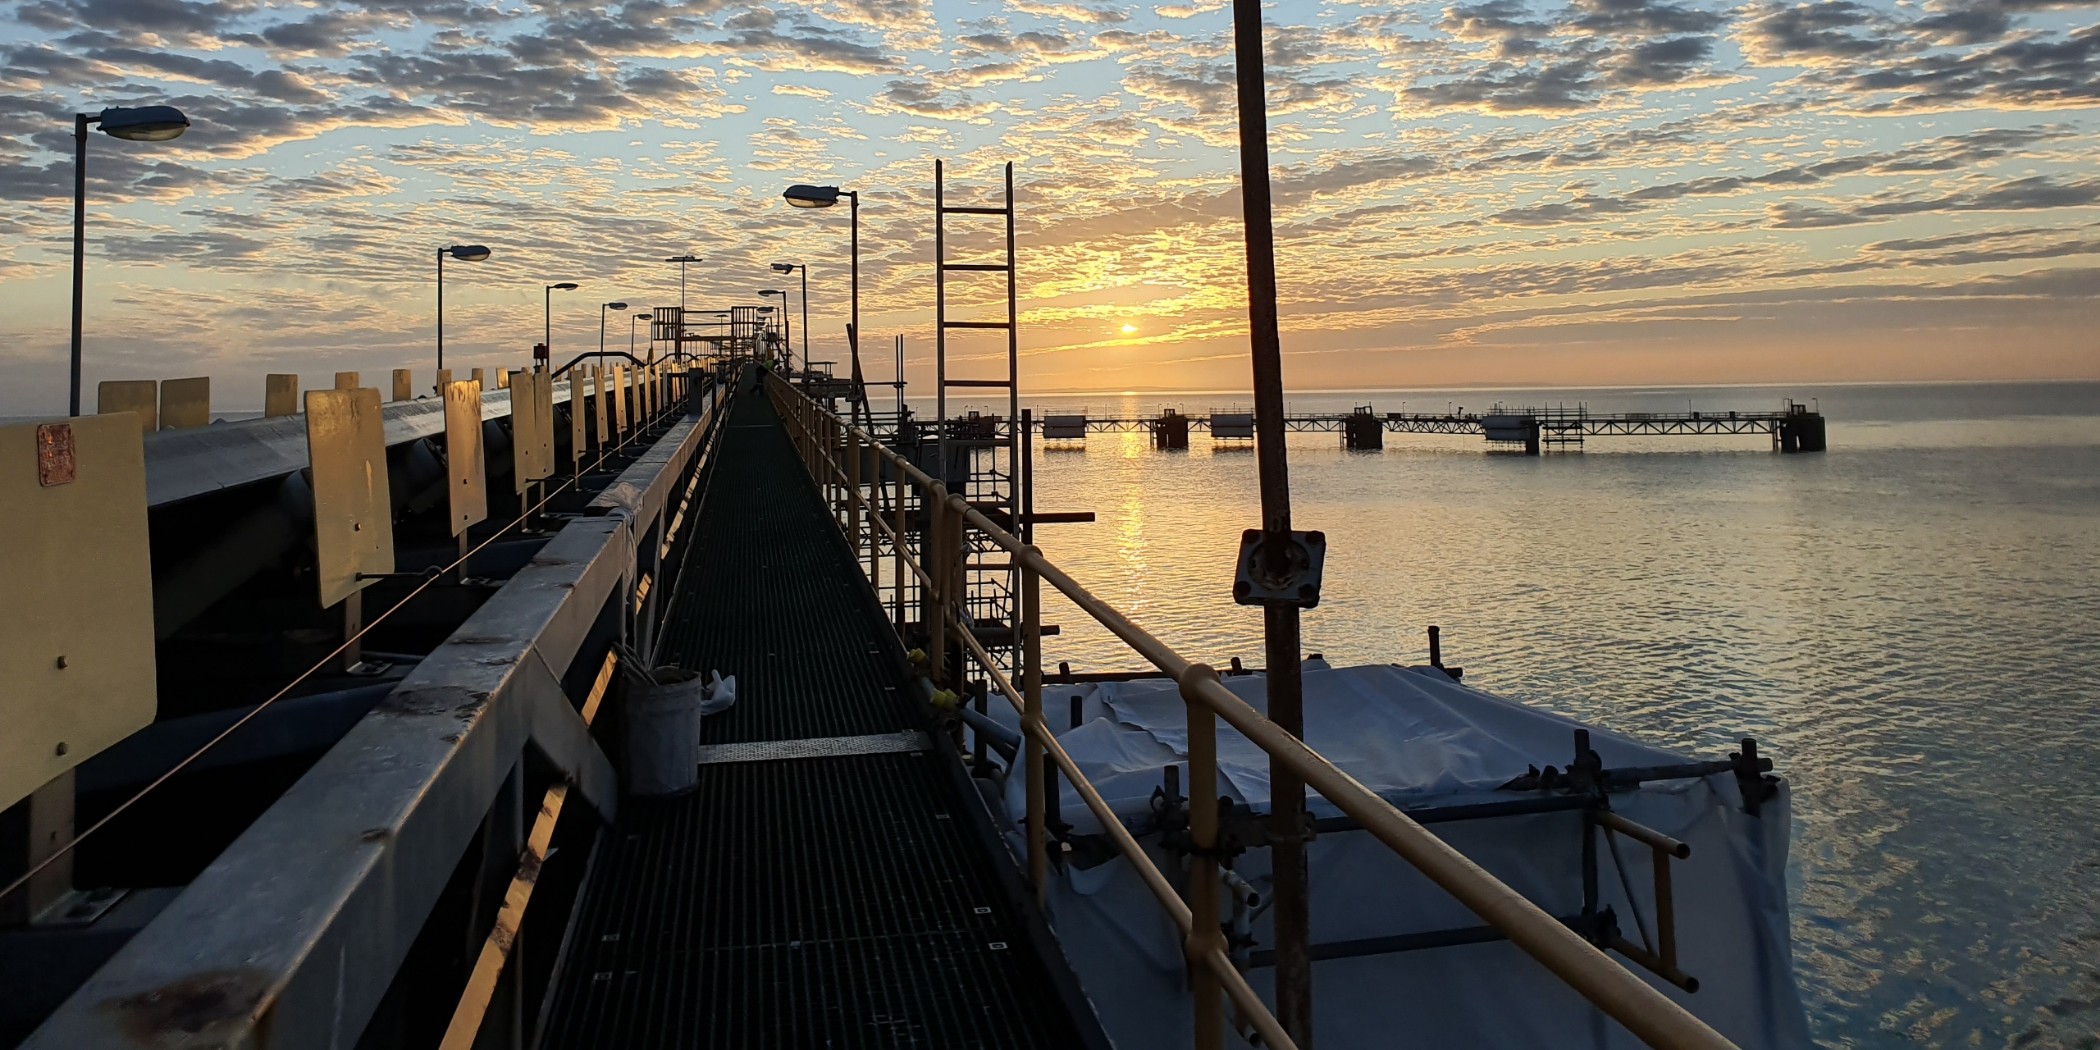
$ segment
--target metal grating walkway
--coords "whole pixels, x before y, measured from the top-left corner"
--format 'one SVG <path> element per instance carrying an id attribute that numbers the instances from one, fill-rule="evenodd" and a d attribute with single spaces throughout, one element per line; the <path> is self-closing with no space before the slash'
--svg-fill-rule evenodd
<path id="1" fill-rule="evenodd" d="M 783 750 L 832 756 L 706 763 L 692 795 L 668 802 L 630 803 L 601 845 L 577 915 L 540 1046 L 547 1048 L 832 1047 L 1069 1047 L 1102 1044 L 1090 1010 L 1075 1020 L 1076 985 L 1030 939 L 1031 921 L 992 854 L 980 803 L 948 752 L 898 748 L 854 755 L 818 744 Z M 664 661 L 737 675 L 739 702 L 705 724 L 706 753 L 762 754 L 756 742 L 901 734 L 926 727 L 898 670 L 894 641 L 768 402 L 745 394 L 731 415 L 662 641 Z"/>

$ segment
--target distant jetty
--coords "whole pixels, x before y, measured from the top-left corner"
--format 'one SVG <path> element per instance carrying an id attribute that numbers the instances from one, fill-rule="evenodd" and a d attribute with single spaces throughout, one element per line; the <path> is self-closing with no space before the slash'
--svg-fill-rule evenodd
<path id="1" fill-rule="evenodd" d="M 1338 433 L 1345 449 L 1382 450 L 1386 433 L 1481 435 L 1487 442 L 1522 447 L 1525 454 L 1538 455 L 1549 450 L 1578 451 L 1590 437 L 1768 434 L 1774 451 L 1787 454 L 1826 451 L 1825 416 L 1806 405 L 1788 401 L 1777 411 L 1714 411 L 1593 413 L 1585 409 L 1497 409 L 1484 413 L 1379 413 L 1369 404 L 1345 413 L 1290 414 L 1285 417 L 1286 431 Z M 1023 422 L 1048 442 L 1083 442 L 1090 432 L 1150 432 L 1156 449 L 1186 450 L 1192 430 L 1207 430 L 1214 442 L 1250 442 L 1255 434 L 1253 413 L 1239 412 L 1195 415 L 1168 408 L 1153 416 L 1094 416 L 1070 413 L 1023 413 Z M 965 428 L 972 419 L 954 421 Z"/>

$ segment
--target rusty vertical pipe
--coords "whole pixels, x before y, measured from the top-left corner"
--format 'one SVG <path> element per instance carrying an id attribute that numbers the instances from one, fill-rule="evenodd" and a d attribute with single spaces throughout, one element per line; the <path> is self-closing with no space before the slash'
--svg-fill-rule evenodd
<path id="1" fill-rule="evenodd" d="M 1024 702 L 1022 717 L 1023 752 L 1021 758 L 1026 778 L 1026 824 L 1028 873 L 1038 907 L 1045 907 L 1047 900 L 1047 850 L 1045 838 L 1043 783 L 1044 746 L 1041 741 L 1047 731 L 1043 711 L 1041 655 L 1040 575 L 1024 564 L 1021 570 L 1022 634 L 1023 652 L 1022 687 Z"/>
<path id="2" fill-rule="evenodd" d="M 1188 793 L 1189 832 L 1193 843 L 1188 894 L 1191 922 L 1183 947 L 1192 994 L 1194 1050 L 1219 1050 L 1223 1041 L 1223 998 L 1221 982 L 1207 964 L 1207 956 L 1223 947 L 1219 919 L 1219 882 L 1216 850 L 1219 828 L 1216 715 L 1195 690 L 1201 680 L 1217 681 L 1216 673 L 1204 664 L 1191 664 L 1178 682 L 1185 704 L 1190 775 Z"/>
<path id="3" fill-rule="evenodd" d="M 1251 351 L 1264 543 L 1272 573 L 1284 569 L 1291 523 L 1278 320 L 1260 0 L 1233 0 L 1242 195 L 1245 225 Z M 1299 1047 L 1310 1047 L 1312 1031 L 1307 864 L 1304 837 L 1304 781 L 1272 756 L 1270 764 L 1276 959 L 1275 980 L 1278 1019 Z M 1295 605 L 1270 604 L 1264 607 L 1268 716 L 1280 728 L 1301 739 L 1304 733 L 1300 663 L 1300 611 Z"/>

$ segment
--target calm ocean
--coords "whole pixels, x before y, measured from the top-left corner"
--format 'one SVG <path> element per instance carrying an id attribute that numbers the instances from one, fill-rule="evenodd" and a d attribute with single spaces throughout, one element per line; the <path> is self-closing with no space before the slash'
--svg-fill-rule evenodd
<path id="1" fill-rule="evenodd" d="M 1307 648 L 1341 662 L 1422 661 L 1424 624 L 1443 626 L 1446 662 L 1466 667 L 1468 683 L 1672 746 L 1720 758 L 1740 735 L 1755 735 L 1796 790 L 1792 872 L 1797 970 L 1820 1039 L 1832 1046 L 2085 1046 L 2100 1026 L 2100 681 L 2100 384 L 1396 392 L 1290 397 L 1292 410 L 1436 411 L 1583 402 L 1594 412 L 1777 409 L 1782 398 L 1814 399 L 1830 420 L 1827 454 L 1774 455 L 1763 437 L 1593 439 L 1580 455 L 1488 454 L 1479 438 L 1390 436 L 1384 452 L 1343 452 L 1336 434 L 1292 435 L 1291 478 L 1297 527 L 1324 530 L 1330 542 L 1323 602 L 1303 619 Z M 1260 614 L 1230 603 L 1230 567 L 1240 530 L 1259 523 L 1254 458 L 1247 450 L 1215 450 L 1200 431 L 1186 453 L 1155 453 L 1146 434 L 1094 435 L 1081 451 L 1038 452 L 1038 509 L 1095 511 L 1096 524 L 1043 526 L 1037 540 L 1052 560 L 1185 652 L 1221 664 L 1234 655 L 1260 663 Z M 1065 631 L 1045 648 L 1080 669 L 1134 668 L 1135 659 L 1061 599 L 1045 611 Z M 1231 395 L 1027 397 L 1035 409 L 1133 415 L 1171 403 L 1194 415 L 1236 407 Z"/>

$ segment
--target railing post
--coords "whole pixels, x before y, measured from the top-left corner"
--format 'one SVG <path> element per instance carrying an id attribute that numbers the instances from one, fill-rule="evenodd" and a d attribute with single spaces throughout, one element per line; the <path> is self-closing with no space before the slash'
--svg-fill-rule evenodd
<path id="1" fill-rule="evenodd" d="M 1041 553 L 1030 546 L 1029 556 L 1021 560 L 1021 610 L 1023 651 L 1022 686 L 1024 701 L 1022 716 L 1023 753 L 1022 766 L 1026 779 L 1026 824 L 1028 877 L 1039 909 L 1046 906 L 1048 872 L 1043 783 L 1043 737 L 1047 732 L 1043 712 L 1041 659 L 1040 578 L 1031 561 Z"/>
<path id="2" fill-rule="evenodd" d="M 927 657 L 929 673 L 938 685 L 946 679 L 946 592 L 948 588 L 948 544 L 946 536 L 950 528 L 947 490 L 944 483 L 937 481 L 932 486 L 927 507 L 928 521 L 928 542 L 922 547 L 922 565 L 930 580 L 921 606 L 928 637 Z"/>
<path id="3" fill-rule="evenodd" d="M 909 578 L 906 562 L 906 510 L 908 493 L 906 473 L 900 469 L 895 469 L 896 479 L 893 525 L 895 592 L 895 618 L 896 628 L 901 636 L 906 624 L 906 607 L 905 603 Z"/>
<path id="4" fill-rule="evenodd" d="M 1185 703 L 1189 759 L 1188 814 L 1192 848 L 1188 899 L 1192 922 L 1183 946 L 1193 1001 L 1194 1050 L 1219 1050 L 1223 1036 L 1223 996 L 1219 978 L 1210 968 L 1206 957 L 1222 948 L 1222 936 L 1219 926 L 1219 877 L 1216 851 L 1219 825 L 1215 713 L 1199 697 L 1195 684 L 1203 680 L 1217 681 L 1216 671 L 1201 663 L 1190 665 L 1179 679 L 1180 691 Z"/>
<path id="5" fill-rule="evenodd" d="M 860 469 L 862 461 L 862 445 L 859 431 L 843 427 L 845 442 L 844 482 L 847 494 L 847 525 L 845 531 L 854 554 L 855 568 L 858 569 L 862 548 L 862 498 L 860 484 Z M 870 524 L 866 539 L 871 550 L 873 546 L 874 527 Z"/>

